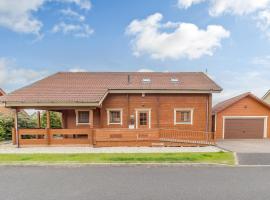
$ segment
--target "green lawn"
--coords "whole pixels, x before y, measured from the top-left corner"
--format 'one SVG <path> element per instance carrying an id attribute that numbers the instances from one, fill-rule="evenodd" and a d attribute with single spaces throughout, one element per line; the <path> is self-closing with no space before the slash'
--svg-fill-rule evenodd
<path id="1" fill-rule="evenodd" d="M 224 152 L 219 152 L 217 153 L 116 153 L 110 154 L 106 153 L 92 154 L 85 154 L 81 153 L 75 154 L 0 154 L 0 164 L 23 163 L 27 164 L 40 163 L 212 163 L 227 164 L 234 165 L 234 157 L 232 153 Z"/>

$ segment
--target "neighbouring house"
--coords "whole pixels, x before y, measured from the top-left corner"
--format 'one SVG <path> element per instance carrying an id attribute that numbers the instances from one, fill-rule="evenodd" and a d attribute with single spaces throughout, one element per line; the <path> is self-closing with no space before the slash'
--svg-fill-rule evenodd
<path id="1" fill-rule="evenodd" d="M 168 146 L 199 145 L 210 144 L 213 140 L 213 134 L 211 133 L 212 93 L 219 93 L 222 89 L 204 73 L 198 72 L 177 72 L 173 73 L 155 72 L 81 72 L 74 73 L 69 72 L 59 72 L 0 98 L 8 108 L 19 109 L 28 109 L 47 110 L 47 129 L 19 129 L 15 124 L 15 130 L 13 135 L 14 143 L 22 145 L 61 145 L 68 144 L 102 146 L 149 146 L 162 145 Z M 62 113 L 62 129 L 50 129 L 50 111 L 56 111 Z"/>
<path id="2" fill-rule="evenodd" d="M 212 117 L 213 121 L 213 130 L 215 133 L 216 139 L 250 139 L 269 138 L 270 136 L 269 115 L 270 117 L 270 105 L 266 103 L 262 100 L 251 93 L 245 93 L 240 95 L 224 101 L 219 103 L 213 107 L 213 113 Z"/>
<path id="3" fill-rule="evenodd" d="M 14 110 L 6 108 L 4 104 L 0 102 L 0 116 L 9 117 L 13 117 L 14 112 L 12 111 Z M 6 95 L 6 94 L 0 87 L 0 97 Z"/>
<path id="4" fill-rule="evenodd" d="M 268 90 L 264 96 L 263 95 L 262 100 L 269 104 L 270 104 L 270 90 Z"/>

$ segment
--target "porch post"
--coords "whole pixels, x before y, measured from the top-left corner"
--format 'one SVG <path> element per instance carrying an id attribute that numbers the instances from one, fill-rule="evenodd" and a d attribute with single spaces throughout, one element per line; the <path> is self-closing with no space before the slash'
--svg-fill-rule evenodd
<path id="1" fill-rule="evenodd" d="M 18 111 L 19 110 L 15 109 L 14 117 L 14 121 L 15 133 L 15 139 L 17 146 L 18 149 L 20 147 L 19 140 L 19 136 L 18 121 Z"/>
<path id="2" fill-rule="evenodd" d="M 50 111 L 48 110 L 46 110 L 46 125 L 47 139 L 47 144 L 50 145 L 50 138 L 51 140 L 50 135 L 50 130 L 51 126 L 50 121 Z"/>
<path id="3" fill-rule="evenodd" d="M 94 118 L 93 114 L 93 110 L 94 109 L 90 110 L 90 128 L 93 128 L 94 127 L 93 122 L 94 124 L 93 116 Z"/>
<path id="4" fill-rule="evenodd" d="M 40 130 L 41 126 L 41 122 L 40 111 L 37 111 L 37 128 L 39 128 Z"/>
<path id="5" fill-rule="evenodd" d="M 46 110 L 46 128 L 49 129 L 51 128 L 50 119 L 50 111 L 48 110 Z"/>

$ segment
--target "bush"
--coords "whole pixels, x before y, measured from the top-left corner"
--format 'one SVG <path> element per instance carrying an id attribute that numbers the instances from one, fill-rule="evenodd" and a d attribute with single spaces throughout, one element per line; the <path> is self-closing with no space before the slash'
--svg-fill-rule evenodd
<path id="1" fill-rule="evenodd" d="M 12 136 L 12 129 L 14 125 L 14 120 L 10 117 L 8 117 L 0 116 L 0 141 L 5 140 L 11 140 Z"/>
<path id="2" fill-rule="evenodd" d="M 14 126 L 14 121 L 13 117 L 9 116 L 5 116 L 0 114 L 0 141 L 7 140 L 11 140 L 12 138 L 12 129 Z M 30 116 L 25 112 L 23 111 L 18 113 L 18 127 L 21 128 L 36 128 L 37 126 L 37 120 L 36 113 Z M 62 126 L 61 118 L 61 114 L 57 112 L 50 112 L 51 122 L 51 128 L 61 128 Z M 46 112 L 43 112 L 41 118 L 41 127 L 44 128 L 46 127 Z"/>
<path id="3" fill-rule="evenodd" d="M 0 141 L 7 140 L 11 140 L 12 138 L 12 128 L 14 128 L 14 120 L 11 116 L 1 115 L 0 116 Z M 18 115 L 18 127 L 21 128 L 35 128 L 36 126 L 37 125 L 35 120 L 25 112 L 19 112 Z"/>

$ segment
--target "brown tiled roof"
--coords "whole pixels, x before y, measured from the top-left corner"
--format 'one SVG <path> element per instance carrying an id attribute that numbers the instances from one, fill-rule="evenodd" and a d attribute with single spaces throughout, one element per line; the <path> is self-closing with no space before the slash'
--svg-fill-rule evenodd
<path id="1" fill-rule="evenodd" d="M 1 101 L 12 102 L 35 102 L 42 103 L 40 102 L 52 103 L 56 102 L 64 103 L 62 102 L 69 103 L 78 102 L 82 103 L 89 102 L 99 102 L 109 90 L 167 90 L 186 90 L 212 92 L 220 92 L 222 89 L 206 75 L 201 72 L 177 72 L 175 73 L 171 72 L 167 73 L 163 72 L 103 72 L 60 72 L 55 74 L 34 83 L 26 87 L 22 88 L 0 98 Z M 142 79 L 147 78 L 151 79 L 151 83 L 143 83 Z M 175 78 L 180 81 L 175 83 L 171 82 L 171 78 Z"/>
<path id="2" fill-rule="evenodd" d="M 239 101 L 248 96 L 254 99 L 260 103 L 264 105 L 269 108 L 270 108 L 270 105 L 269 105 L 262 100 L 256 96 L 249 92 L 245 93 L 244 93 L 240 95 L 234 97 L 221 102 L 215 105 L 212 110 L 213 113 L 217 113 L 224 110 L 235 103 Z"/>
<path id="3" fill-rule="evenodd" d="M 6 94 L 0 87 L 0 96 L 2 96 Z"/>
<path id="4" fill-rule="evenodd" d="M 0 116 L 7 116 L 5 117 L 9 116 L 12 117 L 13 116 L 13 112 L 12 109 L 5 108 L 4 106 L 0 105 Z"/>

